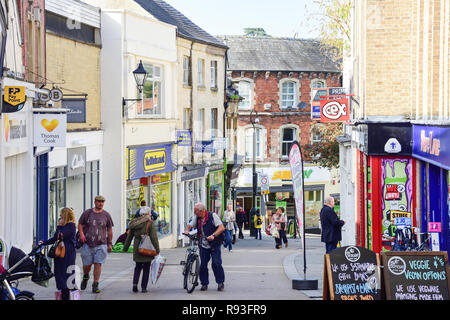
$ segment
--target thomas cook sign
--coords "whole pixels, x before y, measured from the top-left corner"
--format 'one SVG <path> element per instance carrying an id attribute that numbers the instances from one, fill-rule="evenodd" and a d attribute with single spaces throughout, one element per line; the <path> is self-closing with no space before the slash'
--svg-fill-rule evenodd
<path id="1" fill-rule="evenodd" d="M 65 114 L 34 114 L 34 147 L 66 147 L 66 142 L 67 115 Z"/>

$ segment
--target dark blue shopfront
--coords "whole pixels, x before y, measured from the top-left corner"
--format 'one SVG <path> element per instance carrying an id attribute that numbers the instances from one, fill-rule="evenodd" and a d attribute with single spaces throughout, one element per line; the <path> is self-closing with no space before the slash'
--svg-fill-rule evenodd
<path id="1" fill-rule="evenodd" d="M 450 176 L 449 172 L 450 168 L 450 127 L 440 126 L 413 125 L 413 157 L 420 160 L 420 185 L 421 219 L 420 223 L 422 232 L 426 233 L 430 236 L 433 250 L 450 251 Z"/>

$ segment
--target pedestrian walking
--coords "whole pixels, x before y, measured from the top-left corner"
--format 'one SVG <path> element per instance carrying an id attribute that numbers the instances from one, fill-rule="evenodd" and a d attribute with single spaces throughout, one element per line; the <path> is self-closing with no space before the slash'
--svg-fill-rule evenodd
<path id="1" fill-rule="evenodd" d="M 341 229 L 345 222 L 344 220 L 340 220 L 334 210 L 334 198 L 330 196 L 325 199 L 325 206 L 321 209 L 320 214 L 321 227 L 322 231 L 321 236 L 321 241 L 325 243 L 326 249 L 326 254 L 333 250 L 337 248 L 338 241 L 341 241 L 342 237 Z"/>
<path id="2" fill-rule="evenodd" d="M 275 225 L 279 233 L 279 238 L 275 238 L 276 243 L 275 247 L 279 250 L 282 246 L 282 242 L 284 243 L 286 248 L 288 247 L 288 241 L 286 235 L 286 225 L 287 225 L 285 216 L 284 215 L 284 208 L 282 207 L 277 207 L 275 215 L 272 216 L 273 222 Z"/>
<path id="3" fill-rule="evenodd" d="M 127 252 L 132 241 L 134 238 L 133 249 L 133 261 L 136 263 L 134 271 L 132 292 L 138 292 L 138 285 L 141 272 L 142 271 L 141 291 L 146 294 L 147 290 L 147 286 L 149 280 L 151 263 L 154 258 L 155 257 L 142 255 L 138 251 L 141 240 L 144 235 L 149 235 L 153 246 L 159 255 L 160 250 L 156 227 L 154 222 L 151 218 L 150 212 L 138 218 L 132 220 L 129 224 L 129 228 L 130 230 L 125 241 L 123 251 Z"/>
<path id="4" fill-rule="evenodd" d="M 232 209 L 232 205 L 230 203 L 227 208 L 227 211 L 224 212 L 224 216 L 225 234 L 225 240 L 224 244 L 225 248 L 228 248 L 229 252 L 232 252 L 232 241 L 234 230 L 235 214 Z"/>
<path id="5" fill-rule="evenodd" d="M 216 213 L 206 211 L 205 204 L 199 203 L 195 205 L 194 210 L 195 215 L 189 224 L 185 227 L 185 233 L 188 233 L 193 227 L 197 228 L 200 241 L 200 269 L 199 271 L 200 281 L 202 285 L 201 291 L 206 291 L 209 283 L 208 268 L 208 264 L 209 260 L 212 260 L 212 268 L 218 288 L 218 291 L 223 291 L 224 289 L 225 274 L 222 266 L 221 251 L 221 246 L 223 241 L 225 228 L 222 222 Z"/>
<path id="6" fill-rule="evenodd" d="M 238 207 L 237 211 L 236 212 L 236 221 L 239 231 L 238 239 L 244 239 L 243 232 L 243 227 L 246 220 L 246 216 L 244 210 L 241 208 L 243 207 Z"/>
<path id="7" fill-rule="evenodd" d="M 81 243 L 83 243 L 81 250 L 81 255 L 83 266 L 83 277 L 81 285 L 83 291 L 86 287 L 89 279 L 89 275 L 92 265 L 94 265 L 94 278 L 92 286 L 93 293 L 100 293 L 98 286 L 101 273 L 102 264 L 104 264 L 108 253 L 112 251 L 112 228 L 114 225 L 111 216 L 107 211 L 103 209 L 105 201 L 104 196 L 95 196 L 95 207 L 87 210 L 82 214 L 79 220 L 78 227 Z"/>
<path id="8" fill-rule="evenodd" d="M 263 218 L 261 214 L 259 208 L 254 216 L 254 225 L 256 230 L 255 239 L 258 239 L 258 235 L 259 236 L 259 240 L 262 240 L 262 236 L 261 231 L 263 224 Z"/>
<path id="9" fill-rule="evenodd" d="M 75 271 L 76 251 L 75 247 L 76 239 L 76 220 L 72 209 L 68 208 L 64 208 L 60 211 L 60 215 L 57 227 L 53 237 L 44 242 L 40 241 L 43 246 L 54 244 L 62 235 L 62 239 L 65 249 L 65 254 L 63 258 L 57 257 L 54 258 L 54 272 L 57 290 L 61 290 L 61 300 L 70 300 L 70 290 L 75 289 L 75 283 L 69 284 L 68 281 L 69 277 L 73 276 Z"/>

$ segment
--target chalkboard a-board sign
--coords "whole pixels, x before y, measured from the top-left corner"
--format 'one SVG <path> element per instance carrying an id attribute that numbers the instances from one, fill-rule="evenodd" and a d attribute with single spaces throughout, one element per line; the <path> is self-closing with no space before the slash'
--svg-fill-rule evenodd
<path id="1" fill-rule="evenodd" d="M 348 246 L 336 249 L 325 255 L 324 262 L 324 272 L 323 295 L 323 300 L 379 300 L 381 296 L 380 265 L 380 260 L 379 255 L 372 251 L 361 247 L 353 246 Z"/>
<path id="2" fill-rule="evenodd" d="M 391 252 L 382 252 L 383 269 L 384 281 L 387 300 L 449 300 L 449 269 L 447 252 L 436 252 L 432 251 L 422 252 Z"/>

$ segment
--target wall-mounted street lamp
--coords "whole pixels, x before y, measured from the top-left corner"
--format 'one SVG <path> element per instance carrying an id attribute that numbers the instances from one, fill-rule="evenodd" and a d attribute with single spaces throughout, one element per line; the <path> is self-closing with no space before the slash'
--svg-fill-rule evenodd
<path id="1" fill-rule="evenodd" d="M 256 232 L 254 224 L 254 214 L 255 216 L 257 210 L 256 205 L 257 184 L 258 178 L 257 180 L 256 165 L 256 129 L 255 124 L 259 124 L 258 112 L 254 109 L 253 109 L 250 114 L 250 120 L 252 124 L 253 128 L 253 165 L 252 169 L 253 175 L 253 193 L 252 197 L 253 199 L 252 204 L 252 208 L 250 212 L 249 218 L 250 232 L 250 236 L 255 236 Z"/>
<path id="2" fill-rule="evenodd" d="M 142 63 L 141 59 L 137 69 L 133 71 L 133 73 L 136 83 L 137 87 L 139 91 L 139 95 L 141 94 L 145 84 L 145 82 L 147 78 L 148 73 L 145 69 Z M 126 107 L 126 103 L 129 102 L 134 101 L 132 102 L 142 101 L 142 99 L 141 98 L 135 99 L 127 99 L 123 98 L 123 115 L 124 115 Z"/>

